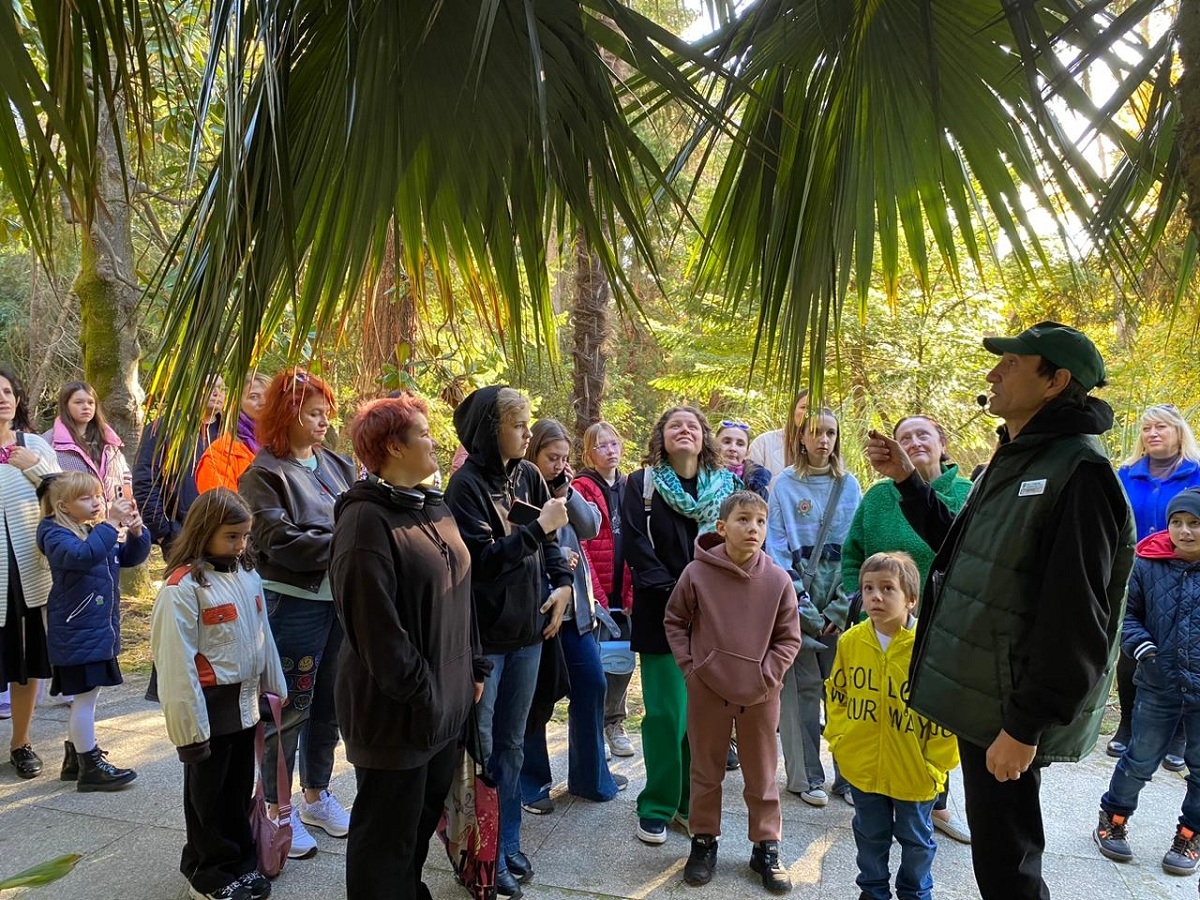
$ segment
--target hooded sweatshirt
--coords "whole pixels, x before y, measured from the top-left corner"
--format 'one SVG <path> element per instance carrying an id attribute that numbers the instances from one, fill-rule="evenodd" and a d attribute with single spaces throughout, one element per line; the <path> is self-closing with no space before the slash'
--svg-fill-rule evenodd
<path id="1" fill-rule="evenodd" d="M 473 682 L 485 678 L 486 661 L 478 657 L 469 580 L 470 558 L 439 492 L 425 490 L 423 500 L 404 496 L 375 481 L 358 481 L 337 500 L 330 571 L 335 606 L 345 632 L 335 690 L 339 722 L 346 744 L 347 757 L 354 765 L 380 769 L 410 769 L 426 763 L 445 744 L 459 736 L 473 702 Z"/>
<path id="2" fill-rule="evenodd" d="M 1126 613 L 1123 622 L 1121 643 L 1123 652 L 1139 661 L 1138 682 L 1158 691 L 1185 696 L 1200 694 L 1200 561 L 1186 561 L 1178 555 L 1167 532 L 1157 532 L 1139 542 L 1128 588 Z"/>
<path id="3" fill-rule="evenodd" d="M 729 558 L 722 535 L 711 533 L 697 537 L 693 561 L 686 566 L 668 601 L 664 622 L 667 639 L 685 678 L 697 677 L 711 690 L 731 705 L 750 706 L 764 702 L 777 692 L 802 643 L 796 600 L 790 577 L 760 550 L 740 567 Z"/>
<path id="4" fill-rule="evenodd" d="M 484 653 L 503 655 L 541 641 L 546 616 L 539 611 L 547 595 L 547 580 L 551 588 L 573 585 L 573 576 L 554 533 L 547 535 L 536 521 L 527 525 L 511 524 L 506 517 L 517 498 L 540 508 L 550 499 L 550 492 L 535 464 L 519 459 L 503 462 L 499 450 L 497 396 L 501 387 L 481 388 L 467 397 L 454 412 L 456 434 L 468 452 L 468 459 L 449 481 L 445 498 L 470 555 L 472 593 Z"/>

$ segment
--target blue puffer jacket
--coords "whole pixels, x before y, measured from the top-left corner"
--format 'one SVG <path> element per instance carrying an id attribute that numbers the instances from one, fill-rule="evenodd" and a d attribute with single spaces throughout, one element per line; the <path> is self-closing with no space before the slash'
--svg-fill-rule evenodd
<path id="1" fill-rule="evenodd" d="M 1135 681 L 1162 692 L 1179 693 L 1185 686 L 1192 697 L 1200 696 L 1200 562 L 1187 562 L 1176 556 L 1168 532 L 1160 532 L 1140 542 L 1128 589 L 1128 598 L 1122 633 L 1122 651 L 1140 661 Z"/>
<path id="2" fill-rule="evenodd" d="M 1141 540 L 1166 528 L 1166 512 L 1168 504 L 1177 494 L 1186 489 L 1200 486 L 1200 464 L 1186 459 L 1181 460 L 1174 472 L 1166 479 L 1159 480 L 1150 476 L 1148 458 L 1144 457 L 1136 463 L 1119 469 L 1118 475 L 1127 494 L 1134 514 L 1137 531 L 1137 539 Z"/>
<path id="3" fill-rule="evenodd" d="M 48 622 L 47 635 L 50 663 L 56 666 L 71 666 L 114 659 L 120 653 L 119 568 L 139 565 L 150 554 L 150 534 L 146 527 L 137 538 L 130 532 L 124 544 L 118 544 L 118 531 L 106 522 L 95 525 L 85 541 L 50 517 L 38 524 L 37 546 L 48 559 L 52 576 L 52 585 L 47 606 Z"/>

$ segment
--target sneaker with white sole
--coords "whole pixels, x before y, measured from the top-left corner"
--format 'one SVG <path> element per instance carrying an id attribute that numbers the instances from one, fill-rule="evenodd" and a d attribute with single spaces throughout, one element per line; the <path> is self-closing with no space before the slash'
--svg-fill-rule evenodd
<path id="1" fill-rule="evenodd" d="M 245 887 L 250 893 L 250 900 L 265 900 L 270 896 L 272 887 L 270 880 L 256 869 L 238 879 L 237 883 Z"/>
<path id="2" fill-rule="evenodd" d="M 612 755 L 619 757 L 631 757 L 635 755 L 635 750 L 622 722 L 618 722 L 604 727 L 604 733 L 607 746 Z"/>
<path id="3" fill-rule="evenodd" d="M 941 832 L 957 842 L 969 845 L 972 843 L 971 833 L 967 824 L 952 812 L 948 819 L 943 819 L 935 815 L 931 816 L 935 830 Z"/>
<path id="4" fill-rule="evenodd" d="M 288 859 L 306 859 L 316 854 L 318 848 L 315 840 L 304 826 L 297 808 L 293 807 L 291 812 L 290 821 L 292 832 L 292 840 L 288 855 Z"/>
<path id="5" fill-rule="evenodd" d="M 301 820 L 307 825 L 320 828 L 333 837 L 342 838 L 348 835 L 350 823 L 349 813 L 343 808 L 337 798 L 327 790 L 323 790 L 318 800 L 310 804 L 302 798 L 299 805 Z"/>
<path id="6" fill-rule="evenodd" d="M 249 888 L 245 887 L 239 879 L 219 889 L 209 892 L 203 892 L 196 888 L 189 885 L 188 897 L 192 900 L 250 900 L 251 895 Z"/>
<path id="7" fill-rule="evenodd" d="M 815 787 L 805 791 L 799 792 L 800 798 L 806 803 L 815 807 L 822 807 L 827 806 L 829 799 L 828 795 L 825 790 L 819 787 Z"/>
<path id="8" fill-rule="evenodd" d="M 1176 835 L 1171 847 L 1167 852 L 1162 861 L 1162 868 L 1169 874 L 1184 876 L 1189 876 L 1195 873 L 1200 862 L 1200 835 L 1180 823 L 1177 827 Z"/>

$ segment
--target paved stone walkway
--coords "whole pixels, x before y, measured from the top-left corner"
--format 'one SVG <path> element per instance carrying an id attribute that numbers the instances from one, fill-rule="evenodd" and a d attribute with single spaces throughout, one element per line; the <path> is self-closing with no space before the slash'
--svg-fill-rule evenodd
<path id="1" fill-rule="evenodd" d="M 34 728 L 35 747 L 47 762 L 47 774 L 27 782 L 19 779 L 8 765 L 0 765 L 0 877 L 63 853 L 77 852 L 84 856 L 71 875 L 49 887 L 4 895 L 39 900 L 182 900 L 188 893 L 177 868 L 183 837 L 180 766 L 165 733 L 158 707 L 141 699 L 145 678 L 132 677 L 129 684 L 101 695 L 97 733 L 116 764 L 136 767 L 140 777 L 126 792 L 82 795 L 56 778 L 65 731 L 66 708 L 39 709 Z M 551 736 L 559 809 L 547 817 L 526 816 L 522 842 L 537 871 L 525 893 L 530 900 L 703 897 L 707 900 L 768 896 L 747 867 L 746 814 L 740 803 L 741 774 L 729 773 L 725 798 L 724 833 L 714 882 L 697 893 L 680 878 L 689 840 L 676 830 L 662 847 L 647 847 L 633 838 L 635 798 L 645 776 L 640 757 L 616 761 L 615 769 L 631 778 L 629 790 L 607 804 L 575 800 L 565 795 L 565 729 L 556 727 Z M 1126 897 L 1141 900 L 1190 900 L 1197 897 L 1197 879 L 1166 876 L 1158 863 L 1171 841 L 1185 784 L 1181 776 L 1161 772 L 1144 791 L 1131 836 L 1137 860 L 1124 866 L 1100 858 L 1090 840 L 1098 802 L 1111 772 L 1112 761 L 1099 752 L 1081 764 L 1052 766 L 1044 779 L 1043 797 L 1048 837 L 1047 875 L 1055 900 L 1095 900 Z M 851 808 L 834 798 L 826 809 L 813 809 L 785 792 L 783 857 L 797 886 L 792 897 L 838 900 L 856 897 Z M 321 851 L 311 860 L 291 861 L 274 886 L 274 900 L 336 900 L 343 897 L 344 842 L 316 833 Z M 977 897 L 967 848 L 939 836 L 935 896 L 941 900 L 966 900 Z M 436 900 L 466 900 L 466 893 L 453 882 L 444 852 L 435 838 L 426 878 Z M 339 756 L 333 789 L 349 806 L 354 794 L 353 771 Z M 0 746 L 8 746 L 8 724 L 0 721 Z"/>

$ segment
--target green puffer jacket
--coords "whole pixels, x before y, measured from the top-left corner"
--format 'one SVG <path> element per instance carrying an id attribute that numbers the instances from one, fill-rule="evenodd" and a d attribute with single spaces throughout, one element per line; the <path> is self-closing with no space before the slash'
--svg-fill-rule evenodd
<path id="1" fill-rule="evenodd" d="M 1085 410 L 1055 402 L 1042 409 L 1014 440 L 1002 443 L 960 515 L 953 522 L 932 565 L 912 663 L 911 708 L 979 747 L 988 747 L 1002 728 L 1020 742 L 1038 746 L 1037 762 L 1076 761 L 1094 748 L 1111 682 L 1134 546 L 1133 520 L 1125 496 L 1095 435 L 1112 426 L 1112 412 L 1106 405 L 1091 397 Z M 919 534 L 937 537 L 932 519 L 950 520 L 919 477 L 916 484 L 901 483 L 902 507 Z"/>

